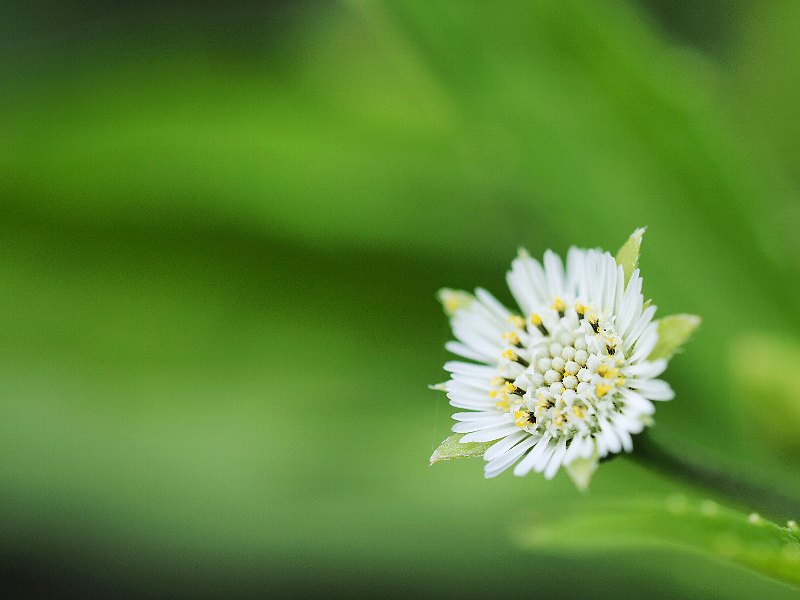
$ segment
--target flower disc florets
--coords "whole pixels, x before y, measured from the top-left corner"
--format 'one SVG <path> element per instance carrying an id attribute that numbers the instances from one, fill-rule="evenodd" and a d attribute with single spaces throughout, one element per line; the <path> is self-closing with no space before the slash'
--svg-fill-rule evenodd
<path id="1" fill-rule="evenodd" d="M 655 409 L 651 401 L 672 399 L 672 391 L 665 382 L 655 379 L 666 367 L 666 360 L 647 360 L 658 339 L 657 325 L 653 320 L 655 306 L 646 306 L 641 293 L 642 282 L 637 269 L 626 283 L 624 270 L 609 253 L 573 248 L 568 251 L 566 269 L 558 256 L 548 250 L 542 265 L 523 252 L 513 262 L 507 280 L 520 312 L 509 311 L 484 289 L 477 289 L 475 295 L 443 289 L 442 299 L 450 315 L 457 342 L 448 343 L 448 349 L 476 363 L 456 361 L 445 364 L 452 377 L 444 386 L 452 405 L 470 411 L 455 414 L 454 432 L 465 434 L 461 442 L 483 442 L 499 440 L 485 452 L 487 478 L 496 475 L 517 463 L 514 471 L 518 476 L 536 470 L 551 478 L 561 466 L 632 449 L 632 435 L 642 431 Z"/>

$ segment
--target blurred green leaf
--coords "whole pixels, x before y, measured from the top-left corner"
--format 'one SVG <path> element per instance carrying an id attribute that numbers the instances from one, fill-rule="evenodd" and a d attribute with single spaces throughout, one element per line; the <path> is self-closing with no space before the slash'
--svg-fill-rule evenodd
<path id="1" fill-rule="evenodd" d="M 750 332 L 731 339 L 729 355 L 729 375 L 734 384 L 734 397 L 738 410 L 734 411 L 742 428 L 764 440 L 774 454 L 800 456 L 800 381 L 795 377 L 775 377 L 776 370 L 792 374 L 800 372 L 800 343 L 795 339 L 758 332 Z"/>
<path id="2" fill-rule="evenodd" d="M 475 457 L 479 457 L 483 455 L 487 449 L 493 445 L 496 441 L 484 442 L 475 442 L 461 443 L 460 440 L 464 434 L 453 434 L 443 441 L 430 457 L 430 464 L 432 465 L 438 462 L 460 458 Z"/>
<path id="3" fill-rule="evenodd" d="M 686 343 L 694 331 L 698 328 L 702 321 L 699 316 L 687 314 L 678 314 L 665 317 L 660 320 L 658 324 L 658 334 L 659 338 L 655 347 L 649 356 L 648 360 L 655 360 L 663 358 L 670 359 L 675 353 L 680 351 L 682 345 Z"/>
<path id="4" fill-rule="evenodd" d="M 446 324 L 428 298 L 437 287 L 483 284 L 502 291 L 502 271 L 520 244 L 536 252 L 576 244 L 612 248 L 639 223 L 648 223 L 648 291 L 668 313 L 686 309 L 713 316 L 675 387 L 681 398 L 703 398 L 687 412 L 676 403 L 659 412 L 660 430 L 717 449 L 740 466 L 754 456 L 730 430 L 729 381 L 710 378 L 735 322 L 800 332 L 793 310 L 798 281 L 775 266 L 800 253 L 793 227 L 798 213 L 781 193 L 783 181 L 732 113 L 738 100 L 722 67 L 660 35 L 640 7 L 625 2 L 393 3 L 357 1 L 305 8 L 292 30 L 267 30 L 250 44 L 212 44 L 188 28 L 104 26 L 5 47 L 0 94 L 0 210 L 6 250 L 0 258 L 3 386 L 4 502 L 19 543 L 29 544 L 36 526 L 130 550 L 136 561 L 152 555 L 169 570 L 177 555 L 255 569 L 280 561 L 290 573 L 354 571 L 358 583 L 400 563 L 413 566 L 417 591 L 444 580 L 448 594 L 517 593 L 519 556 L 495 535 L 505 507 L 558 503 L 573 490 L 565 477 L 546 486 L 508 476 L 479 487 L 455 465 L 424 480 L 418 449 L 429 444 L 432 406 L 417 390 L 439 366 Z M 660 598 L 693 597 L 712 580 L 716 597 L 776 597 L 783 589 L 754 578 L 684 564 L 679 578 L 659 558 L 640 557 L 635 574 Z M 636 495 L 651 487 L 617 463 L 594 479 L 592 494 Z M 325 391 L 325 412 L 298 411 L 294 402 L 301 357 Z M 619 590 L 620 563 L 579 563 L 592 598 Z M 465 517 L 462 546 L 483 545 L 486 559 L 477 569 L 472 553 L 451 557 L 450 571 L 439 560 Z M 794 465 L 775 457 L 754 465 L 789 488 L 800 488 Z M 382 382 L 381 407 L 363 385 L 370 356 L 369 379 Z M 549 598 L 565 593 L 562 579 L 539 581 Z M 5 27 L 21 41 L 31 30 L 10 17 Z M 404 426 L 387 428 L 387 405 Z M 754 71 L 767 62 L 741 58 Z M 396 491 L 413 486 L 413 499 Z"/>
<path id="5" fill-rule="evenodd" d="M 638 266 L 639 257 L 642 238 L 646 228 L 637 228 L 630 236 L 617 253 L 616 258 L 616 262 L 623 267 L 625 275 L 625 282 L 627 283 L 633 272 Z"/>
<path id="6" fill-rule="evenodd" d="M 744 566 L 761 574 L 800 588 L 800 531 L 793 521 L 782 527 L 755 514 L 747 515 L 721 506 L 710 500 L 701 501 L 673 494 L 665 499 L 642 497 L 624 500 L 619 499 L 596 502 L 588 507 L 584 504 L 565 505 L 560 502 L 556 510 L 537 512 L 512 533 L 521 546 L 532 550 L 595 554 L 603 550 L 666 545 L 695 551 Z"/>

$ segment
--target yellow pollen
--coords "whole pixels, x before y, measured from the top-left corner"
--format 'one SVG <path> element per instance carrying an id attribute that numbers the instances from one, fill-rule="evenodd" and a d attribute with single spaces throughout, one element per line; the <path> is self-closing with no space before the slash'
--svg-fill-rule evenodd
<path id="1" fill-rule="evenodd" d="M 508 394 L 514 393 L 516 389 L 517 389 L 515 385 L 507 381 L 504 385 L 503 390 L 506 393 L 510 393 Z"/>
<path id="2" fill-rule="evenodd" d="M 507 359 L 513 361 L 517 360 L 518 356 L 517 355 L 513 350 L 509 349 L 502 353 L 502 357 Z"/>
<path id="3" fill-rule="evenodd" d="M 615 367 L 609 367 L 604 364 L 600 364 L 597 369 L 597 372 L 601 377 L 606 378 L 610 378 L 615 376 L 619 373 L 619 369 Z"/>
<path id="4" fill-rule="evenodd" d="M 578 315 L 583 315 L 587 312 L 588 308 L 583 304 L 579 302 L 575 304 L 575 310 Z"/>
<path id="5" fill-rule="evenodd" d="M 532 313 L 530 316 L 530 320 L 532 324 L 538 327 L 538 326 L 542 324 L 542 320 L 540 316 L 536 313 Z"/>
<path id="6" fill-rule="evenodd" d="M 581 406 L 577 405 L 573 405 L 573 412 L 576 417 L 582 419 L 585 417 L 585 409 Z"/>
<path id="7" fill-rule="evenodd" d="M 510 342 L 511 344 L 518 345 L 521 343 L 519 337 L 517 333 L 512 331 L 513 332 L 506 332 L 502 334 L 502 337 Z"/>
<path id="8" fill-rule="evenodd" d="M 612 387 L 608 385 L 602 384 L 598 384 L 596 387 L 596 395 L 600 398 L 601 398 L 611 391 Z"/>
<path id="9" fill-rule="evenodd" d="M 525 321 L 521 316 L 515 315 L 510 315 L 507 319 L 509 323 L 510 323 L 519 329 L 524 329 L 525 325 Z"/>
<path id="10" fill-rule="evenodd" d="M 626 380 L 624 377 L 618 377 L 614 382 L 617 387 L 619 387 L 625 384 Z"/>
<path id="11" fill-rule="evenodd" d="M 566 307 L 565 303 L 561 298 L 557 296 L 554 300 L 552 306 L 553 309 L 560 313 L 565 311 Z"/>
<path id="12" fill-rule="evenodd" d="M 560 412 L 558 412 L 554 420 L 554 424 L 557 426 L 560 426 L 564 424 L 565 420 L 563 414 Z"/>
<path id="13" fill-rule="evenodd" d="M 501 395 L 499 390 L 493 390 L 489 392 L 489 397 L 492 398 L 496 398 Z"/>
<path id="14" fill-rule="evenodd" d="M 504 397 L 503 400 L 499 401 L 495 403 L 495 406 L 503 410 L 508 410 L 509 408 L 509 404 L 508 399 Z"/>
<path id="15" fill-rule="evenodd" d="M 494 386 L 498 386 L 502 385 L 505 381 L 505 378 L 498 376 L 491 379 L 490 384 Z"/>

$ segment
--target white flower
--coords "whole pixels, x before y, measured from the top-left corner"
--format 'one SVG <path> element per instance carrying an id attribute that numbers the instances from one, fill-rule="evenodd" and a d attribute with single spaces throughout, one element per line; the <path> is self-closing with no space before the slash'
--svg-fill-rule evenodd
<path id="1" fill-rule="evenodd" d="M 452 379 L 439 387 L 445 390 L 452 406 L 466 410 L 454 414 L 453 432 L 464 434 L 461 443 L 497 441 L 484 453 L 486 477 L 493 477 L 514 466 L 514 475 L 523 476 L 534 470 L 551 479 L 563 464 L 585 485 L 599 458 L 633 448 L 632 436 L 650 424 L 655 409 L 652 401 L 670 400 L 674 394 L 666 382 L 656 379 L 667 367 L 667 359 L 647 360 L 658 341 L 658 323 L 653 320 L 656 307 L 644 302 L 641 276 L 636 268 L 627 282 L 624 270 L 608 252 L 570 248 L 565 267 L 560 257 L 548 250 L 542 264 L 521 250 L 507 275 L 507 282 L 520 311 L 510 311 L 481 287 L 473 295 L 446 289 L 439 292 L 457 340 L 446 343 L 447 350 L 475 362 L 454 361 L 444 364 Z"/>

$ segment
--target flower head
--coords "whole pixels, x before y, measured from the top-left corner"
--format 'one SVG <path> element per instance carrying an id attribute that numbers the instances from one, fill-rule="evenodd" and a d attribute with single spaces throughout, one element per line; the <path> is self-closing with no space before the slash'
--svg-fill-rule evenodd
<path id="1" fill-rule="evenodd" d="M 477 288 L 475 294 L 443 289 L 439 295 L 450 318 L 456 341 L 447 342 L 447 349 L 469 361 L 454 361 L 444 364 L 452 379 L 443 385 L 452 406 L 465 410 L 454 414 L 453 432 L 464 434 L 460 442 L 495 442 L 484 453 L 486 477 L 493 477 L 513 466 L 515 476 L 537 471 L 552 479 L 562 465 L 572 468 L 570 474 L 585 484 L 599 458 L 633 448 L 632 437 L 652 422 L 653 401 L 669 400 L 674 396 L 669 384 L 657 378 L 667 367 L 667 359 L 650 357 L 659 340 L 658 322 L 653 320 L 657 308 L 644 301 L 639 270 L 626 271 L 608 252 L 575 248 L 568 250 L 565 265 L 557 254 L 546 251 L 542 264 L 521 250 L 507 275 L 507 283 L 519 308 L 510 311 L 485 289 Z M 635 232 L 637 253 L 642 231 Z"/>

